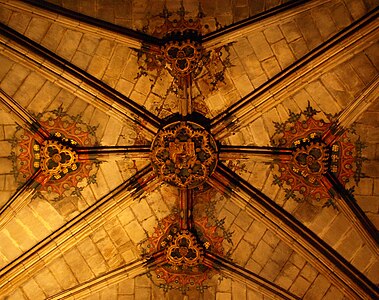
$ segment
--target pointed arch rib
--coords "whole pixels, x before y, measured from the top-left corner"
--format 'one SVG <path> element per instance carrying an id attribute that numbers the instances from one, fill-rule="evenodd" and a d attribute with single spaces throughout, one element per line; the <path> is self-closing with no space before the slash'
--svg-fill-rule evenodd
<path id="1" fill-rule="evenodd" d="M 360 207 L 352 194 L 348 192 L 345 188 L 331 172 L 327 172 L 325 176 L 326 181 L 333 186 L 333 189 L 338 195 L 336 200 L 338 208 L 340 209 L 345 216 L 353 225 L 363 240 L 371 249 L 375 253 L 377 258 L 379 257 L 379 236 L 378 231 Z"/>
<path id="2" fill-rule="evenodd" d="M 48 298 L 52 300 L 54 299 L 83 298 L 110 286 L 118 283 L 126 279 L 133 278 L 137 276 L 145 274 L 147 271 L 146 260 L 139 259 L 131 262 L 104 274 L 101 275 L 91 280 L 78 285 L 56 294 Z"/>
<path id="3" fill-rule="evenodd" d="M 290 214 L 257 189 L 233 172 L 227 167 L 220 163 L 215 172 L 209 180 L 209 183 L 215 188 L 225 193 L 230 194 L 234 202 L 255 218 L 260 220 L 271 230 L 275 233 L 285 242 L 296 251 L 298 252 L 326 277 L 338 287 L 347 296 L 353 299 L 375 299 L 379 297 L 379 292 L 377 287 L 333 249 L 297 220 Z"/>
<path id="4" fill-rule="evenodd" d="M 288 88 L 291 87 L 291 93 L 295 93 L 315 77 L 319 75 L 320 70 L 327 71 L 334 67 L 336 64 L 351 58 L 351 53 L 361 51 L 377 41 L 379 33 L 378 29 L 379 25 L 379 7 L 368 14 L 334 36 L 282 71 L 252 92 L 231 106 L 225 111 L 214 117 L 211 121 L 211 131 L 215 138 L 219 140 L 237 131 L 258 118 L 264 113 L 280 103 L 281 99 L 288 97 Z"/>
<path id="5" fill-rule="evenodd" d="M 41 175 L 41 169 L 40 169 L 27 180 L 13 195 L 4 205 L 0 210 L 0 230 L 23 208 L 29 204 L 30 198 L 33 194 L 39 185 L 37 178 Z"/>
<path id="6" fill-rule="evenodd" d="M 21 106 L 10 96 L 4 91 L 0 88 L 0 107 L 4 109 L 5 112 L 9 113 L 11 117 L 17 124 L 34 133 L 38 134 L 39 138 L 43 140 L 49 137 L 49 133 L 45 130 L 31 114 Z"/>
<path id="7" fill-rule="evenodd" d="M 293 150 L 289 148 L 270 147 L 262 146 L 239 146 L 225 145 L 221 145 L 219 149 L 219 159 L 223 161 L 233 159 L 254 159 L 254 161 L 260 161 L 271 162 L 275 159 L 281 158 L 281 160 L 285 160 L 290 159 L 292 154 Z"/>
<path id="8" fill-rule="evenodd" d="M 237 281 L 244 283 L 249 287 L 255 290 L 272 299 L 300 300 L 301 299 L 287 291 L 275 284 L 252 272 L 246 269 L 241 267 L 236 264 L 225 259 L 215 254 L 210 253 L 206 252 L 204 258 L 206 263 L 214 266 L 219 269 L 222 273 L 231 278 Z"/>
<path id="9" fill-rule="evenodd" d="M 115 216 L 124 209 L 132 204 L 135 199 L 140 196 L 150 188 L 154 188 L 157 183 L 155 174 L 152 170 L 152 166 L 148 165 L 126 181 L 82 212 L 16 259 L 0 270 L 0 296 L 4 296 L 9 294 L 16 288 L 25 281 L 35 272 L 42 268 L 76 243 L 88 236 L 88 235 L 101 226 L 109 219 Z"/>
<path id="10" fill-rule="evenodd" d="M 47 78 L 63 88 L 68 90 L 82 98 L 93 105 L 104 111 L 111 113 L 120 120 L 128 119 L 142 127 L 152 138 L 158 130 L 161 125 L 161 120 L 142 106 L 134 102 L 130 99 L 93 76 L 74 65 L 38 44 L 15 31 L 7 26 L 0 23 L 0 49 L 6 56 L 10 55 L 15 57 L 23 63 L 41 73 Z"/>
<path id="11" fill-rule="evenodd" d="M 129 159 L 139 159 L 148 160 L 150 157 L 150 145 L 133 145 L 131 146 L 109 146 L 87 147 L 79 147 L 75 149 L 79 156 L 79 160 L 94 159 L 103 160 L 108 161 L 106 160 Z"/>

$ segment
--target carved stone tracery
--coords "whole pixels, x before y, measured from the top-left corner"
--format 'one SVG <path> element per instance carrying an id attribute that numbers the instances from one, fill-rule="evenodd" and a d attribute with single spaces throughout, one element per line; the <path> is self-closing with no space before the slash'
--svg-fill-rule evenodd
<path id="1" fill-rule="evenodd" d="M 308 144 L 300 144 L 300 146 L 295 148 L 295 150 L 291 164 L 291 170 L 296 174 L 302 176 L 305 181 L 312 184 L 321 179 L 321 177 L 328 171 L 328 166 L 329 152 L 325 143 L 321 142 L 310 141 L 306 141 Z"/>
<path id="2" fill-rule="evenodd" d="M 212 136 L 201 126 L 192 122 L 175 122 L 164 127 L 158 134 L 152 144 L 151 153 L 151 161 L 156 171 L 162 180 L 180 188 L 193 188 L 198 186 L 204 182 L 213 172 L 217 163 L 217 146 Z"/>
<path id="3" fill-rule="evenodd" d="M 40 164 L 41 168 L 46 175 L 52 176 L 56 179 L 59 179 L 64 176 L 71 171 L 75 171 L 78 167 L 77 163 L 78 157 L 76 152 L 70 147 L 64 145 L 54 140 L 45 140 L 41 146 L 40 153 L 40 157 L 41 159 Z"/>

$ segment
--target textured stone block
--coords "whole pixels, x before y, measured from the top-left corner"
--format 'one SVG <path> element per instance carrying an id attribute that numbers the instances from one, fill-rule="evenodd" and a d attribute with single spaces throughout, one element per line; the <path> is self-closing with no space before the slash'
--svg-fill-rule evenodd
<path id="1" fill-rule="evenodd" d="M 307 280 L 300 276 L 299 276 L 292 285 L 290 289 L 290 291 L 299 297 L 302 298 L 308 289 L 310 285 L 310 284 Z"/>
<path id="2" fill-rule="evenodd" d="M 312 285 L 307 292 L 304 297 L 304 300 L 309 299 L 315 300 L 322 299 L 325 294 L 329 288 L 331 284 L 330 283 L 324 276 L 320 275 L 319 275 L 313 283 Z"/>
<path id="3" fill-rule="evenodd" d="M 6 93 L 11 96 L 13 96 L 18 89 L 20 85 L 20 82 L 23 82 L 30 72 L 30 70 L 21 65 L 17 64 L 14 64 L 12 68 L 9 71 L 0 84 L 0 86 L 4 91 Z"/>
<path id="4" fill-rule="evenodd" d="M 34 98 L 28 105 L 28 109 L 33 112 L 36 113 L 40 112 L 43 108 L 47 107 L 50 103 L 54 101 L 55 98 L 61 90 L 58 86 L 53 83 L 49 81 L 45 81 L 44 85 L 43 85 Z"/>
<path id="5" fill-rule="evenodd" d="M 319 32 L 317 27 L 314 22 L 310 13 L 300 13 L 296 19 L 296 21 L 297 25 L 301 32 L 304 38 L 309 49 L 312 49 L 321 44 L 323 40 Z"/>
<path id="6" fill-rule="evenodd" d="M 278 26 L 271 26 L 263 31 L 264 34 L 268 42 L 272 44 L 277 42 L 283 38 L 283 35 L 281 31 Z"/>
<path id="7" fill-rule="evenodd" d="M 51 24 L 51 23 L 43 19 L 39 18 L 32 18 L 26 31 L 25 34 L 27 37 L 37 42 L 40 42 L 45 35 Z"/>
<path id="8" fill-rule="evenodd" d="M 31 279 L 30 279 L 22 285 L 22 289 L 25 294 L 28 298 L 29 299 L 39 300 L 46 299 L 46 296 L 43 291 L 36 282 L 35 280 Z"/>
<path id="9" fill-rule="evenodd" d="M 302 37 L 302 36 L 299 29 L 297 25 L 294 21 L 290 21 L 280 25 L 280 27 L 287 42 L 291 42 L 297 40 L 297 39 Z"/>
<path id="10" fill-rule="evenodd" d="M 35 280 L 47 296 L 51 296 L 59 292 L 61 289 L 60 285 L 51 273 L 46 267 L 45 269 L 43 269 L 35 276 Z"/>
<path id="11" fill-rule="evenodd" d="M 270 258 L 273 252 L 273 249 L 267 243 L 262 240 L 258 243 L 258 244 L 252 256 L 252 258 L 260 264 L 263 265 L 265 265 Z"/>
<path id="12" fill-rule="evenodd" d="M 78 283 L 72 272 L 67 264 L 62 257 L 56 258 L 53 262 L 48 265 L 48 268 L 54 277 L 64 289 L 68 289 L 68 288 L 72 287 Z"/>
<path id="13" fill-rule="evenodd" d="M 285 41 L 286 40 L 281 40 L 277 42 L 271 45 L 271 46 L 276 57 L 282 69 L 286 68 L 287 67 L 292 63 L 296 60 L 295 59 L 288 45 Z"/>
<path id="14" fill-rule="evenodd" d="M 125 229 L 128 235 L 132 241 L 136 244 L 137 244 L 147 237 L 141 225 L 135 220 L 126 225 L 125 228 Z"/>
<path id="15" fill-rule="evenodd" d="M 271 48 L 262 32 L 257 32 L 253 34 L 248 36 L 249 43 L 250 43 L 253 48 L 256 55 L 260 61 L 262 61 L 272 56 L 273 56 L 273 54 Z"/>
<path id="16" fill-rule="evenodd" d="M 46 34 L 41 43 L 42 45 L 50 50 L 54 51 L 58 46 L 65 32 L 65 28 L 63 26 L 52 23 L 50 27 Z"/>
<path id="17" fill-rule="evenodd" d="M 246 233 L 244 237 L 244 239 L 253 245 L 257 245 L 259 241 L 260 241 L 266 230 L 266 227 L 261 223 L 257 221 L 254 221 L 249 228 Z"/>
<path id="18" fill-rule="evenodd" d="M 22 13 L 18 12 L 13 12 L 11 16 L 9 21 L 8 26 L 17 31 L 21 33 L 24 33 L 31 19 L 31 17 Z"/>

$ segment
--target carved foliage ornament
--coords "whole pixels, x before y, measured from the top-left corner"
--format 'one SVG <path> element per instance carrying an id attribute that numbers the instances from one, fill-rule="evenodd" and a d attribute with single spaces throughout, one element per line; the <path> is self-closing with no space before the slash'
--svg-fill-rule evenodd
<path id="1" fill-rule="evenodd" d="M 146 242 L 144 250 L 146 257 L 153 256 L 154 254 L 163 251 L 164 255 L 160 260 L 149 276 L 154 284 L 167 291 L 173 289 L 181 290 L 184 293 L 192 289 L 201 290 L 206 289 L 205 281 L 217 273 L 213 267 L 204 263 L 204 251 L 209 251 L 223 256 L 223 242 L 224 238 L 217 233 L 217 227 L 210 224 L 210 220 L 206 218 L 202 218 L 194 223 L 194 227 L 192 231 L 184 230 L 179 227 L 180 217 L 178 214 L 172 214 L 161 220 L 159 226 L 156 227 L 154 232 Z"/>
<path id="2" fill-rule="evenodd" d="M 40 165 L 42 169 L 46 175 L 52 176 L 56 179 L 59 179 L 64 176 L 71 171 L 75 171 L 78 167 L 77 161 L 78 159 L 76 152 L 70 147 L 66 146 L 62 144 L 57 141 L 52 140 L 48 140 L 43 142 L 40 152 L 41 161 Z"/>
<path id="3" fill-rule="evenodd" d="M 274 123 L 277 129 L 276 133 L 272 138 L 272 145 L 294 149 L 292 158 L 289 162 L 284 160 L 276 162 L 280 173 L 274 176 L 274 183 L 283 187 L 286 192 L 286 198 L 291 198 L 299 202 L 306 201 L 325 206 L 333 205 L 333 193 L 330 185 L 325 179 L 324 174 L 329 170 L 339 179 L 342 184 L 346 184 L 353 176 L 357 184 L 361 175 L 360 166 L 364 158 L 361 157 L 361 144 L 358 138 L 352 130 L 347 130 L 340 136 L 333 136 L 331 129 L 333 117 L 328 115 L 328 121 L 318 120 L 316 116 L 318 112 L 309 105 L 304 111 L 297 114 L 290 111 L 290 117 L 285 123 Z M 328 131 L 331 142 L 326 142 L 324 137 Z M 354 171 L 353 167 L 354 163 L 356 167 Z"/>
<path id="4" fill-rule="evenodd" d="M 13 164 L 13 170 L 15 178 L 20 185 L 22 184 L 39 169 L 42 171 L 40 176 L 35 180 L 41 184 L 38 191 L 39 195 L 51 200 L 61 199 L 65 195 L 69 195 L 80 192 L 81 189 L 92 181 L 91 176 L 95 176 L 98 168 L 94 162 L 87 160 L 79 160 L 74 148 L 77 146 L 93 146 L 96 142 L 96 138 L 94 134 L 95 129 L 83 123 L 79 117 L 73 117 L 68 115 L 60 109 L 41 114 L 37 116 L 38 121 L 46 131 L 50 132 L 50 138 L 41 141 L 39 136 L 21 128 L 16 131 L 12 141 L 12 153 L 11 157 Z"/>
<path id="5" fill-rule="evenodd" d="M 157 135 L 152 144 L 152 149 L 151 160 L 154 167 L 161 179 L 171 184 L 180 188 L 193 188 L 198 186 L 204 182 L 213 172 L 217 163 L 217 147 L 213 138 L 204 128 L 197 124 L 192 122 L 175 122 L 164 127 Z"/>

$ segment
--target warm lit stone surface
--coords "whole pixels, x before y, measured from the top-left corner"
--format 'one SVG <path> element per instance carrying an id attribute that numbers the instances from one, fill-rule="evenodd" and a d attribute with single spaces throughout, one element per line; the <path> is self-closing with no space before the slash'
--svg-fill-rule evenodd
<path id="1" fill-rule="evenodd" d="M 217 164 L 218 156 L 216 143 L 212 136 L 200 125 L 190 121 L 179 121 L 171 124 L 167 125 L 159 131 L 152 144 L 151 149 L 151 160 L 157 174 L 162 180 L 180 188 L 185 188 L 192 189 L 204 183 L 212 174 Z"/>
<path id="2" fill-rule="evenodd" d="M 95 182 L 82 190 L 80 196 L 73 195 L 60 201 L 52 201 L 37 195 L 27 195 L 19 209 L 12 205 L 8 211 L 11 217 L 0 228 L 0 267 L 4 270 L 9 266 L 21 276 L 8 293 L 0 295 L 9 299 L 44 299 L 95 280 L 139 258 L 141 253 L 140 244 L 153 235 L 161 220 L 178 211 L 180 190 L 168 184 L 156 182 L 153 190 L 146 189 L 135 201 L 129 201 L 128 193 L 137 190 L 138 184 L 120 196 L 115 189 L 151 162 L 148 158 L 136 159 L 127 157 L 109 157 L 100 163 Z M 376 1 L 331 0 L 314 2 L 314 7 L 295 14 L 290 12 L 283 17 L 274 16 L 263 22 L 257 22 L 253 30 L 232 39 L 232 43 L 211 52 L 212 64 L 205 67 L 191 83 L 194 109 L 211 118 L 226 110 L 290 66 L 377 6 Z M 185 98 L 184 94 L 175 90 L 175 80 L 166 68 L 144 72 L 147 66 L 138 52 L 104 32 L 84 30 L 76 20 L 72 23 L 48 19 L 40 15 L 4 6 L 4 0 L 0 5 L 0 21 L 113 88 L 160 118 L 179 112 L 179 101 Z M 326 63 L 297 69 L 297 80 L 288 83 L 279 94 L 270 89 L 260 100 L 265 104 L 255 109 L 255 99 L 248 106 L 250 112 L 245 125 L 236 130 L 228 128 L 230 135 L 217 142 L 221 144 L 270 146 L 275 129 L 274 122 L 283 122 L 290 117 L 289 109 L 295 114 L 305 109 L 309 103 L 324 115 L 343 114 L 378 77 L 379 61 L 378 43 L 361 41 L 358 30 L 356 43 L 350 48 L 343 49 L 338 56 L 329 57 L 336 48 L 325 54 Z M 303 299 L 345 299 L 342 290 L 288 244 L 228 197 L 205 187 L 203 193 L 210 195 L 195 199 L 194 218 L 206 216 L 218 225 L 217 232 L 223 239 L 224 253 L 236 263 Z M 93 129 L 101 146 L 150 145 L 155 134 L 145 134 L 139 123 L 130 123 L 128 118 L 115 112 L 116 103 L 107 106 L 99 100 L 97 92 L 87 88 L 79 78 L 71 78 L 69 83 L 62 80 L 62 71 L 46 62 L 31 64 L 24 59 L 36 55 L 21 47 L 24 57 L 15 57 L 8 48 L 0 46 L 0 88 L 33 116 L 60 108 L 71 116 L 78 116 Z M 322 207 L 287 199 L 284 189 L 274 183 L 276 171 L 265 158 L 225 161 L 236 173 L 270 198 L 323 240 L 372 282 L 378 284 L 378 258 L 344 214 L 332 207 Z M 357 119 L 355 128 L 365 146 L 363 150 L 364 161 L 362 170 L 364 174 L 354 192 L 357 203 L 375 226 L 379 227 L 378 100 L 374 100 Z M 130 28 L 152 31 L 158 23 L 163 7 L 163 1 L 69 1 L 63 0 L 53 2 L 78 12 Z M 165 293 L 144 275 L 83 288 L 81 299 L 182 299 L 175 290 Z M 217 1 L 200 1 L 205 16 L 202 22 L 209 25 L 208 32 L 259 13 L 288 1 Z M 4 205 L 18 189 L 11 165 L 11 139 L 18 126 L 25 126 L 0 107 L 0 206 Z M 269 299 L 242 282 L 226 278 L 219 282 L 216 277 L 206 283 L 210 286 L 202 294 L 189 292 L 187 299 L 207 299 L 234 300 Z M 183 1 L 188 17 L 198 15 L 199 1 Z M 112 209 L 97 208 L 88 216 L 83 214 L 109 194 L 107 203 Z M 175 13 L 180 7 L 180 1 L 166 1 L 168 10 Z M 18 257 L 36 255 L 26 264 L 16 262 Z M 223 81 L 214 81 L 214 74 L 223 70 Z M 30 251 L 35 247 L 43 246 L 45 242 L 49 244 L 44 250 Z M 44 64 L 56 74 L 44 72 Z M 8 40 L 1 37 L 3 43 L 8 44 Z M 309 69 L 309 76 L 301 76 Z"/>

